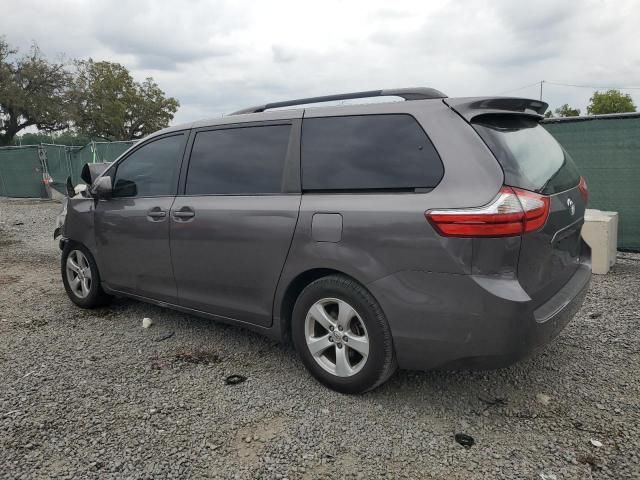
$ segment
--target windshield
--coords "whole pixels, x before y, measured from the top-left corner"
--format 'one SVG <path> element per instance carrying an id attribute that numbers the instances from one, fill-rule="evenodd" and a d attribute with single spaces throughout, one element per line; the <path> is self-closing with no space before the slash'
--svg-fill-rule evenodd
<path id="1" fill-rule="evenodd" d="M 505 184 L 546 194 L 553 194 L 575 187 L 579 181 L 579 174 L 571 157 L 550 134 L 535 119 L 516 115 L 485 115 L 477 118 L 472 124 L 497 158 L 503 169 L 505 176 Z"/>

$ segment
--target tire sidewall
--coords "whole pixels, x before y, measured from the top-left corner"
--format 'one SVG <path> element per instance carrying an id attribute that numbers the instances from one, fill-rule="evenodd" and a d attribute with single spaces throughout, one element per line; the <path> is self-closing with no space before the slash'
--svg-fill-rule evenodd
<path id="1" fill-rule="evenodd" d="M 323 384 L 342 393 L 360 393 L 376 387 L 384 376 L 391 358 L 393 354 L 393 348 L 385 340 L 389 335 L 386 319 L 381 309 L 373 297 L 362 287 L 349 279 L 336 277 L 328 277 L 313 282 L 304 289 L 298 298 L 294 307 L 292 318 L 292 338 L 296 349 L 306 367 L 315 378 Z M 306 315 L 313 304 L 324 298 L 334 298 L 346 301 L 354 308 L 365 325 L 369 338 L 370 351 L 364 367 L 355 375 L 348 377 L 338 377 L 326 371 L 318 364 L 309 351 L 306 343 L 305 324 Z"/>
<path id="2" fill-rule="evenodd" d="M 80 244 L 68 242 L 64 247 L 61 259 L 61 271 L 63 283 L 67 294 L 72 302 L 81 307 L 86 308 L 92 308 L 101 304 L 103 295 L 100 285 L 100 278 L 97 266 L 93 257 L 87 248 Z M 66 271 L 66 264 L 68 256 L 75 250 L 82 252 L 88 260 L 91 272 L 91 285 L 89 294 L 83 298 L 77 296 L 70 287 Z"/>

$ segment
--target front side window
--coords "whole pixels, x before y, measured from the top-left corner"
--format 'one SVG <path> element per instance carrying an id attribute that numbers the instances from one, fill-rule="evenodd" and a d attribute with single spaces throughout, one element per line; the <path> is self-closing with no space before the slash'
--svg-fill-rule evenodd
<path id="1" fill-rule="evenodd" d="M 405 114 L 373 115 L 313 118 L 303 120 L 302 143 L 302 174 L 304 190 L 399 190 L 436 187 L 443 175 L 443 166 L 439 156 L 430 140 L 414 118 Z"/>
<path id="2" fill-rule="evenodd" d="M 198 132 L 195 138 L 190 159 L 186 185 L 186 195 L 233 194 L 259 194 L 280 193 L 282 189 L 284 165 L 288 147 L 291 125 L 267 125 L 262 126 L 222 129 Z"/>
<path id="3" fill-rule="evenodd" d="M 139 197 L 175 195 L 176 191 L 178 164 L 182 155 L 186 138 L 185 134 L 172 135 L 174 136 L 164 137 L 147 143 L 135 151 L 116 166 L 115 178 L 112 182 L 113 186 L 112 197 Z"/>

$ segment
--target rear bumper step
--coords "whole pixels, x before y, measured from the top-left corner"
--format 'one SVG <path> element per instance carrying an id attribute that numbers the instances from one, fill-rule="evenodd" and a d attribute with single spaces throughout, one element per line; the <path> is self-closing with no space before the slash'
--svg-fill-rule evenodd
<path id="1" fill-rule="evenodd" d="M 577 270 L 569 282 L 553 297 L 534 311 L 534 318 L 538 324 L 542 324 L 546 323 L 562 312 L 585 288 L 589 283 L 591 276 L 591 266 L 582 264 Z"/>

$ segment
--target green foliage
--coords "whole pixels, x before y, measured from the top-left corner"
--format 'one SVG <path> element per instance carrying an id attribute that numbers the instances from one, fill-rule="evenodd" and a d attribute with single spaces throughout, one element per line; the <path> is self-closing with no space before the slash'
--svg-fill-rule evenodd
<path id="1" fill-rule="evenodd" d="M 33 133 L 27 133 L 15 136 L 11 144 L 14 145 L 35 145 L 43 143 L 71 146 L 82 146 L 90 143 L 92 139 L 87 136 L 68 131 L 57 134 Z"/>
<path id="2" fill-rule="evenodd" d="M 18 51 L 10 46 L 4 38 L 0 36 L 0 145 L 42 143 L 85 144 L 91 139 L 122 140 L 138 139 L 167 126 L 180 105 L 175 98 L 168 98 L 151 77 L 141 83 L 135 82 L 126 68 L 120 64 L 108 62 L 76 61 L 76 71 L 71 73 L 62 62 L 51 62 L 44 58 L 35 43 L 28 54 L 19 57 Z M 39 134 L 25 134 L 19 139 L 15 138 L 18 133 L 30 127 L 39 130 Z M 45 134 L 70 129 L 79 132 L 53 136 Z"/>
<path id="3" fill-rule="evenodd" d="M 9 145 L 17 133 L 28 127 L 33 127 L 45 131 L 55 131 L 69 128 L 70 108 L 68 95 L 71 77 L 62 63 L 49 62 L 43 56 L 35 43 L 28 54 L 17 56 L 18 52 L 8 44 L 4 38 L 0 37 L 0 145 Z"/>
<path id="4" fill-rule="evenodd" d="M 552 110 L 547 110 L 544 115 L 545 118 L 554 118 L 554 115 Z"/>
<path id="5" fill-rule="evenodd" d="M 131 140 L 141 138 L 155 131 L 168 126 L 179 106 L 179 102 L 173 97 L 166 98 L 164 93 L 152 79 L 148 78 L 142 83 L 135 82 L 127 69 L 119 63 L 89 60 L 76 62 L 77 70 L 72 99 L 75 107 L 74 120 L 76 128 L 81 132 L 93 138 L 100 138 L 108 140 Z"/>
<path id="6" fill-rule="evenodd" d="M 555 113 L 560 117 L 572 117 L 579 116 L 580 114 L 580 109 L 573 108 L 568 105 L 569 104 L 565 104 L 555 110 Z"/>
<path id="7" fill-rule="evenodd" d="M 590 104 L 587 108 L 588 114 L 595 115 L 617 113 L 636 112 L 636 107 L 633 102 L 632 97 L 628 94 L 624 94 L 618 90 L 614 89 L 611 89 L 605 92 L 600 92 L 596 91 L 590 99 Z"/>

